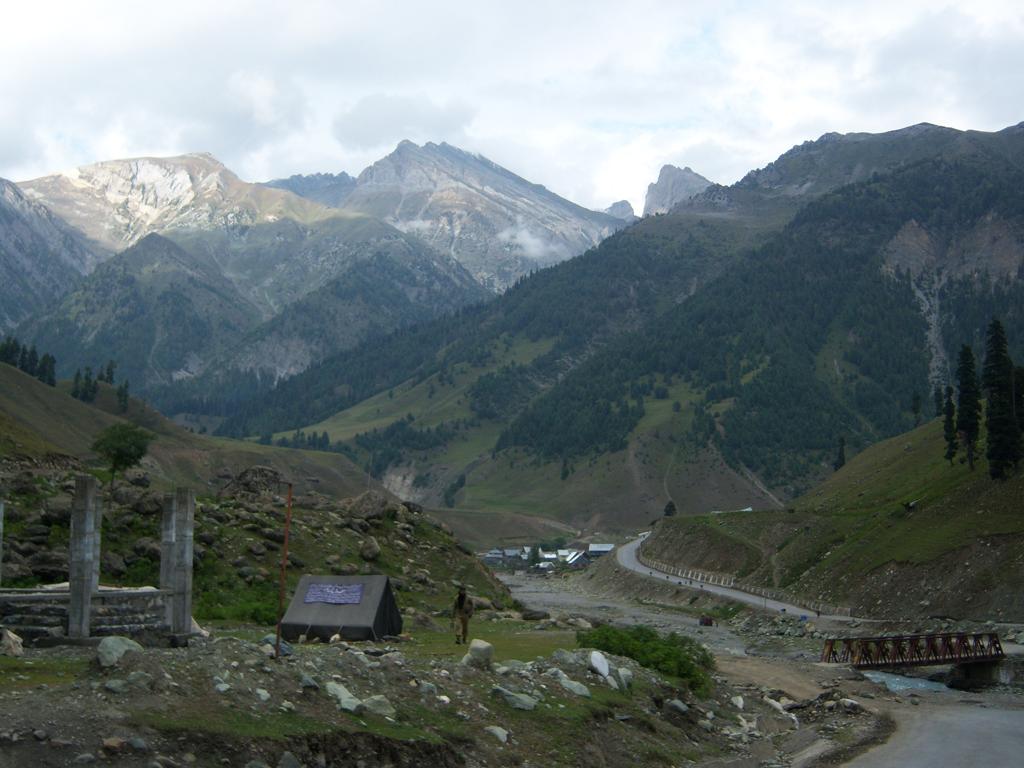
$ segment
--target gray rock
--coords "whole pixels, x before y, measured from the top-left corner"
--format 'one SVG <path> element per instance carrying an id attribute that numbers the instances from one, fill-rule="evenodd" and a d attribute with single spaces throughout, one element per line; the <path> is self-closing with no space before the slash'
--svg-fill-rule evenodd
<path id="1" fill-rule="evenodd" d="M 849 698 L 842 698 L 838 701 L 846 712 L 853 713 L 860 712 L 863 708 L 857 701 Z"/>
<path id="2" fill-rule="evenodd" d="M 575 666 L 579 664 L 579 659 L 574 653 L 565 649 L 556 649 L 552 654 L 552 659 L 561 666 Z"/>
<path id="3" fill-rule="evenodd" d="M 360 549 L 360 556 L 367 561 L 374 561 L 378 559 L 381 553 L 381 549 L 379 544 L 373 536 L 369 536 L 364 541 Z"/>
<path id="4" fill-rule="evenodd" d="M 145 671 L 137 670 L 132 672 L 128 675 L 127 682 L 132 686 L 138 689 L 147 690 L 153 688 L 154 677 Z"/>
<path id="5" fill-rule="evenodd" d="M 45 741 L 49 738 L 48 734 L 45 730 L 37 729 L 32 732 L 33 737 L 38 741 Z"/>
<path id="6" fill-rule="evenodd" d="M 583 684 L 573 680 L 566 676 L 564 674 L 559 677 L 559 682 L 563 688 L 578 696 L 589 698 L 591 697 L 590 690 Z"/>
<path id="7" fill-rule="evenodd" d="M 303 673 L 300 680 L 300 685 L 303 689 L 314 690 L 319 690 L 320 687 L 316 680 L 307 674 Z"/>
<path id="8" fill-rule="evenodd" d="M 599 651 L 591 651 L 589 658 L 589 669 L 593 671 L 601 677 L 608 677 L 610 671 L 610 667 L 606 657 Z"/>
<path id="9" fill-rule="evenodd" d="M 628 668 L 622 667 L 617 667 L 613 673 L 613 678 L 618 682 L 619 688 L 623 691 L 627 691 L 631 688 L 633 680 L 633 673 Z"/>
<path id="10" fill-rule="evenodd" d="M 304 765 L 289 751 L 285 751 L 281 756 L 278 762 L 277 768 L 304 768 Z"/>
<path id="11" fill-rule="evenodd" d="M 374 695 L 362 701 L 360 712 L 369 712 L 376 715 L 384 717 L 393 718 L 396 712 L 393 706 L 385 696 L 381 695 Z"/>
<path id="12" fill-rule="evenodd" d="M 224 682 L 216 683 L 214 687 L 217 693 L 224 694 L 231 690 L 231 685 Z"/>
<path id="13" fill-rule="evenodd" d="M 127 741 L 128 746 L 134 751 L 144 753 L 150 750 L 148 743 L 143 739 L 139 737 L 132 737 Z"/>
<path id="14" fill-rule="evenodd" d="M 262 688 L 256 688 L 255 691 L 255 695 L 259 698 L 261 702 L 265 702 L 269 701 L 271 697 L 268 691 Z"/>
<path id="15" fill-rule="evenodd" d="M 500 686 L 496 686 L 492 689 L 492 693 L 501 697 L 506 703 L 514 708 L 526 711 L 531 711 L 536 708 L 538 701 L 534 698 L 525 694 L 517 693 Z"/>
<path id="16" fill-rule="evenodd" d="M 507 730 L 497 726 L 487 726 L 484 730 L 495 737 L 503 744 L 507 744 L 509 734 Z"/>
<path id="17" fill-rule="evenodd" d="M 336 700 L 339 708 L 344 711 L 355 713 L 358 709 L 361 703 L 359 699 L 351 694 L 345 686 L 339 683 L 333 681 L 327 683 L 326 688 L 327 693 Z"/>
<path id="18" fill-rule="evenodd" d="M 730 701 L 735 708 L 739 710 L 743 710 L 745 702 L 742 696 L 738 695 L 731 697 Z"/>
<path id="19" fill-rule="evenodd" d="M 104 685 L 105 690 L 117 694 L 124 694 L 128 689 L 128 685 L 127 681 L 120 679 L 111 679 L 106 681 Z"/>
<path id="20" fill-rule="evenodd" d="M 125 654 L 131 652 L 141 653 L 145 650 L 140 644 L 129 638 L 120 636 L 108 636 L 103 639 L 97 648 L 97 658 L 101 667 L 108 668 L 117 664 Z"/>
<path id="21" fill-rule="evenodd" d="M 421 695 L 426 696 L 435 696 L 437 693 L 437 689 L 436 685 L 430 682 L 422 682 L 419 684 L 419 688 Z"/>
<path id="22" fill-rule="evenodd" d="M 485 641 L 478 639 L 473 639 L 470 644 L 467 654 L 463 658 L 461 664 L 481 669 L 490 669 L 494 650 L 492 645 Z"/>
<path id="23" fill-rule="evenodd" d="M 91 753 L 83 753 L 76 756 L 73 761 L 74 764 L 91 764 L 96 762 L 96 756 Z"/>
<path id="24" fill-rule="evenodd" d="M 293 655 L 293 648 L 289 643 L 282 639 L 280 642 L 280 648 L 281 656 L 284 657 Z M 269 645 L 273 648 L 276 642 L 276 635 L 272 634 L 266 634 L 259 642 L 260 645 Z"/>
<path id="25" fill-rule="evenodd" d="M 680 714 L 685 714 L 689 712 L 689 707 L 682 701 L 676 698 L 668 701 L 664 705 L 666 710 Z"/>
<path id="26" fill-rule="evenodd" d="M 253 760 L 246 763 L 244 768 L 271 768 L 267 764 L 261 761 Z"/>

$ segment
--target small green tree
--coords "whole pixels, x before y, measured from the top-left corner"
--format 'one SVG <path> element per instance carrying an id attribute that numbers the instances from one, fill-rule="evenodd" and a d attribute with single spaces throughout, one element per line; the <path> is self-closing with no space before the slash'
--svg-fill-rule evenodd
<path id="1" fill-rule="evenodd" d="M 101 431 L 91 446 L 93 451 L 107 463 L 111 472 L 110 487 L 112 487 L 117 473 L 122 472 L 138 464 L 146 453 L 149 445 L 155 435 L 135 425 L 126 423 L 113 425 Z"/>
<path id="2" fill-rule="evenodd" d="M 922 398 L 919 392 L 914 392 L 912 399 L 912 411 L 915 421 L 915 426 L 920 426 L 922 407 Z"/>
<path id="3" fill-rule="evenodd" d="M 956 410 L 953 398 L 954 391 L 952 386 L 947 386 L 944 407 L 944 434 L 946 445 L 946 449 L 945 458 L 949 461 L 951 466 L 958 450 L 958 441 L 956 425 Z"/>
<path id="4" fill-rule="evenodd" d="M 934 415 L 936 417 L 942 417 L 944 413 L 945 400 L 944 399 L 942 390 L 940 386 L 936 385 L 933 392 L 934 408 L 935 408 Z"/>
<path id="5" fill-rule="evenodd" d="M 671 517 L 675 515 L 677 510 L 676 506 L 673 500 L 669 500 L 665 506 L 664 511 L 664 517 Z"/>

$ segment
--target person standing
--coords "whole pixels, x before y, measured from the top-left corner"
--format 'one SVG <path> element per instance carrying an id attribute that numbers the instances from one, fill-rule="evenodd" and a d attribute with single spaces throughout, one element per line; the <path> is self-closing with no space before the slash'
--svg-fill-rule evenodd
<path id="1" fill-rule="evenodd" d="M 453 609 L 453 616 L 452 620 L 455 632 L 455 644 L 465 644 L 468 640 L 468 626 L 469 620 L 473 613 L 473 602 L 467 593 L 466 585 L 460 585 L 458 590 Z"/>

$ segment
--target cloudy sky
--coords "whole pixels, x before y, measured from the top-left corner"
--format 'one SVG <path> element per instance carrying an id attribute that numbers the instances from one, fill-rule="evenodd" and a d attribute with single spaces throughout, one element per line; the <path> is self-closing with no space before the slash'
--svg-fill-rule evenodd
<path id="1" fill-rule="evenodd" d="M 794 145 L 828 131 L 882 131 L 922 121 L 992 131 L 1024 120 L 1024 5 L 1019 0 L 959 2 L 635 2 L 563 1 L 471 2 L 358 0 L 271 2 L 34 2 L 5 5 L 0 62 L 0 176 L 20 180 L 101 159 L 209 150 L 248 181 L 319 170 L 357 172 L 402 140 L 445 141 L 477 152 L 584 205 L 600 208 L 624 197 L 641 209 L 646 188 L 662 164 L 688 165 L 715 181 L 730 183 Z"/>

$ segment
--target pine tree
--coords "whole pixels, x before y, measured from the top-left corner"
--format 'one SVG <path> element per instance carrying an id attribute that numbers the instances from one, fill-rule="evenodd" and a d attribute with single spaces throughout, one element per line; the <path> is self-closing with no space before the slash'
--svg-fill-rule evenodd
<path id="1" fill-rule="evenodd" d="M 118 387 L 116 391 L 117 402 L 119 411 L 123 413 L 128 411 L 129 397 L 129 383 L 126 378 Z"/>
<path id="2" fill-rule="evenodd" d="M 37 369 L 37 375 L 38 380 L 52 387 L 56 385 L 55 364 L 56 362 L 54 357 L 48 353 L 41 356 Z"/>
<path id="3" fill-rule="evenodd" d="M 39 357 L 36 347 L 33 345 L 28 351 L 26 365 L 23 370 L 30 376 L 36 376 L 38 371 Z"/>
<path id="4" fill-rule="evenodd" d="M 838 449 L 837 456 L 833 464 L 834 471 L 837 471 L 844 466 L 846 462 L 845 451 L 846 442 L 844 437 L 840 435 L 838 442 Z"/>
<path id="5" fill-rule="evenodd" d="M 76 369 L 76 371 L 73 380 L 71 391 L 71 396 L 76 399 L 81 399 L 82 374 L 80 369 Z"/>
<path id="6" fill-rule="evenodd" d="M 79 398 L 84 402 L 93 402 L 95 398 L 98 387 L 96 380 L 93 377 L 93 372 L 91 367 L 87 366 L 81 380 L 80 393 Z"/>
<path id="7" fill-rule="evenodd" d="M 1016 367 L 1014 373 L 1014 408 L 1018 422 L 1019 428 L 1024 435 L 1024 367 Z"/>
<path id="8" fill-rule="evenodd" d="M 959 441 L 964 447 L 969 468 L 973 470 L 981 417 L 980 384 L 978 380 L 974 355 L 970 346 L 962 345 L 958 361 L 957 374 L 959 394 L 956 425 Z"/>
<path id="9" fill-rule="evenodd" d="M 951 466 L 958 450 L 958 443 L 955 416 L 956 412 L 953 397 L 954 390 L 952 386 L 947 386 L 944 408 L 944 434 L 946 445 L 946 449 L 945 458 L 949 461 Z"/>
<path id="10" fill-rule="evenodd" d="M 1004 479 L 1020 461 L 1022 452 L 1020 428 L 1014 409 L 1015 402 L 1013 365 L 1008 353 L 1007 339 L 1002 324 L 995 318 L 989 325 L 986 341 L 986 355 L 983 370 L 983 382 L 988 398 L 986 413 L 987 440 L 986 455 L 989 461 L 990 475 L 995 479 Z"/>
<path id="11" fill-rule="evenodd" d="M 912 410 L 915 420 L 915 426 L 920 425 L 922 405 L 922 397 L 918 392 L 914 392 L 912 399 Z"/>
<path id="12" fill-rule="evenodd" d="M 941 387 L 936 385 L 933 392 L 933 399 L 935 408 L 934 417 L 942 417 L 944 414 L 944 409 L 945 403 Z"/>
<path id="13" fill-rule="evenodd" d="M 104 381 L 112 386 L 115 382 L 115 377 L 116 363 L 112 360 L 108 360 L 104 372 Z"/>

